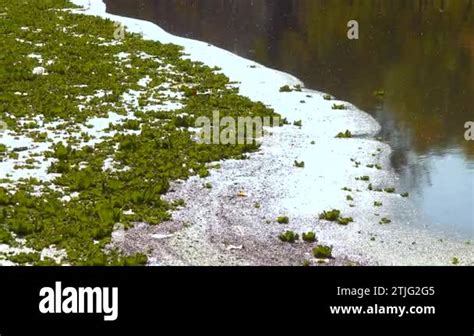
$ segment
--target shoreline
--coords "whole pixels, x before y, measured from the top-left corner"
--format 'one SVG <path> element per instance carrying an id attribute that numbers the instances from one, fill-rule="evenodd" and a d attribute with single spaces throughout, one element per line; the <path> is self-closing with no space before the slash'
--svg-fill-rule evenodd
<path id="1" fill-rule="evenodd" d="M 291 122 L 302 121 L 302 127 L 286 126 L 271 130 L 272 134 L 264 138 L 261 150 L 250 155 L 250 160 L 228 160 L 220 162 L 222 169 L 211 169 L 211 176 L 204 178 L 192 177 L 185 181 L 176 181 L 164 198 L 171 200 L 184 199 L 186 206 L 172 213 L 173 219 L 154 226 L 139 224 L 126 231 L 116 230 L 113 234 L 113 247 L 117 247 L 127 254 L 146 253 L 149 258 L 148 265 L 289 265 L 320 264 L 311 254 L 312 244 L 300 243 L 291 244 L 280 242 L 277 236 L 284 231 L 292 230 L 300 234 L 310 231 L 316 232 L 319 244 L 332 245 L 334 258 L 326 262 L 332 265 L 449 265 L 452 258 L 459 257 L 462 264 L 474 264 L 473 248 L 455 240 L 440 241 L 434 233 L 409 226 L 410 221 L 417 221 L 417 212 L 410 200 L 397 193 L 376 192 L 372 189 L 397 187 L 397 176 L 390 167 L 391 147 L 373 139 L 381 128 L 372 117 L 348 103 L 325 98 L 323 93 L 306 89 L 280 93 L 280 87 L 304 85 L 297 78 L 279 71 L 270 69 L 203 42 L 191 40 L 170 35 L 153 23 L 106 14 L 103 2 L 94 2 L 88 10 L 72 10 L 76 13 L 96 15 L 124 23 L 129 32 L 141 33 L 143 38 L 183 46 L 188 59 L 202 62 L 210 67 L 217 66 L 239 88 L 240 94 L 254 101 L 261 101 Z M 318 214 L 333 209 L 339 209 L 344 217 L 352 217 L 355 221 L 346 226 L 318 219 Z M 349 129 L 354 137 L 339 140 L 335 135 Z M 287 225 L 277 223 L 276 218 L 286 216 L 290 219 Z M 89 5 L 88 0 L 72 0 L 74 4 Z M 305 168 L 294 167 L 294 161 L 305 162 Z M 380 225 L 381 218 L 391 219 L 390 225 Z M 347 109 L 332 109 L 333 104 L 343 104 Z M 374 202 L 383 203 L 383 207 L 374 208 Z M 381 169 L 374 169 L 375 163 Z"/>

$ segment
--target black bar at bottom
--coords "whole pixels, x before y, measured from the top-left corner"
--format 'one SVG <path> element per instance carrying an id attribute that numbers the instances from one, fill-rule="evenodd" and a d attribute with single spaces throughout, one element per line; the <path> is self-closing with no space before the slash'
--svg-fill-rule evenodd
<path id="1" fill-rule="evenodd" d="M 195 333 L 214 329 L 224 334 L 258 327 L 294 330 L 305 328 L 328 327 L 335 331 L 342 328 L 356 335 L 375 330 L 380 332 L 413 330 L 413 326 L 421 327 L 427 334 L 448 328 L 451 335 L 473 335 L 474 329 L 473 290 L 473 268 L 453 267 L 440 268 L 426 267 L 399 268 L 395 267 L 360 267 L 334 268 L 330 267 L 294 268 L 79 268 L 72 267 L 53 268 L 18 267 L 14 268 L 0 268 L 0 336 L 36 334 L 43 335 L 80 333 L 94 335 L 121 334 L 126 331 L 134 335 L 167 333 L 168 328 L 177 331 L 188 328 Z M 70 300 L 66 309 L 78 310 L 79 288 L 101 288 L 101 296 L 106 290 L 110 294 L 108 304 L 112 302 L 112 287 L 118 287 L 117 318 L 113 321 L 104 321 L 104 312 L 81 313 L 75 312 L 67 314 L 62 311 L 66 300 L 75 295 L 63 290 L 70 287 L 76 291 L 76 301 Z M 57 313 L 42 313 L 39 308 L 44 296 L 40 297 L 40 290 L 47 287 L 54 292 L 54 303 L 61 311 Z M 58 281 L 61 291 L 57 293 Z M 87 310 L 87 300 L 83 308 Z"/>

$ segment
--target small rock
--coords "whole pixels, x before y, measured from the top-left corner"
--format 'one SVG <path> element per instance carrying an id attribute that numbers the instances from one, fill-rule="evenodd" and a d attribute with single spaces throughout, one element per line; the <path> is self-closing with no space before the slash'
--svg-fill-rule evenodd
<path id="1" fill-rule="evenodd" d="M 243 245 L 236 246 L 234 245 L 230 245 L 226 248 L 228 251 L 235 250 L 241 250 L 243 249 Z"/>
<path id="2" fill-rule="evenodd" d="M 170 238 L 174 236 L 173 234 L 155 234 L 151 236 L 154 239 L 159 239 L 157 240 L 164 239 Z"/>

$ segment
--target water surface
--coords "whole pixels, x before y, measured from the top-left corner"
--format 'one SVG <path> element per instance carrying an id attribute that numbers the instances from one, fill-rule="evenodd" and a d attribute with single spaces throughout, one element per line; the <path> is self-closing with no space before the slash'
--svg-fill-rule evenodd
<path id="1" fill-rule="evenodd" d="M 464 140 L 465 121 L 474 121 L 474 0 L 362 0 L 358 1 L 344 0 L 327 1 L 322 0 L 105 0 L 110 13 L 153 21 L 172 34 L 209 42 L 267 66 L 291 73 L 304 81 L 307 87 L 330 93 L 341 99 L 352 102 L 375 117 L 382 126 L 381 137 L 393 147 L 392 165 L 400 175 L 402 189 L 409 191 L 431 226 L 466 239 L 474 239 L 474 142 Z M 356 42 L 346 39 L 348 20 L 359 20 L 361 37 Z M 375 96 L 374 91 L 384 91 L 384 97 Z"/>

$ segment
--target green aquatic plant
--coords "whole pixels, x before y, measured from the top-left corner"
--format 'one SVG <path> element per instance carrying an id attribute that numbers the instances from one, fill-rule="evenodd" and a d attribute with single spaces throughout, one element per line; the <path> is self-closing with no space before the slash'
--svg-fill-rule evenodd
<path id="1" fill-rule="evenodd" d="M 326 94 L 324 95 L 323 96 L 324 100 L 328 100 L 329 101 L 333 100 L 333 97 L 331 95 L 327 94 Z"/>
<path id="2" fill-rule="evenodd" d="M 365 166 L 368 168 L 372 168 L 370 169 L 374 168 L 378 170 L 382 170 L 383 169 L 381 165 L 379 164 L 369 164 Z"/>
<path id="3" fill-rule="evenodd" d="M 345 226 L 349 224 L 350 223 L 354 222 L 353 218 L 351 217 L 339 217 L 337 220 L 337 221 L 339 225 L 343 225 Z"/>
<path id="4" fill-rule="evenodd" d="M 227 117 L 278 117 L 276 113 L 264 105 L 241 96 L 226 76 L 217 69 L 186 59 L 182 47 L 144 39 L 138 34 L 128 33 L 119 44 L 113 38 L 114 22 L 97 17 L 73 14 L 63 9 L 74 7 L 64 0 L 26 0 L 19 2 L 10 1 L 1 9 L 0 42 L 5 52 L 0 59 L 0 69 L 13 69 L 0 72 L 0 116 L 18 137 L 42 143 L 45 150 L 38 155 L 29 152 L 24 148 L 16 148 L 16 152 L 0 146 L 1 160 L 19 160 L 13 164 L 19 170 L 32 168 L 43 161 L 47 163 L 50 181 L 12 180 L 14 187 L 4 193 L 0 188 L 0 239 L 13 244 L 13 233 L 25 239 L 25 245 L 37 253 L 52 245 L 66 252 L 63 262 L 73 265 L 143 265 L 147 263 L 145 255 L 124 255 L 110 245 L 112 232 L 117 222 L 127 228 L 138 222 L 155 225 L 167 220 L 178 204 L 167 201 L 161 196 L 168 191 L 172 181 L 183 180 L 195 175 L 205 177 L 209 175 L 208 163 L 228 159 L 245 159 L 247 154 L 259 150 L 257 144 L 228 146 L 200 144 L 194 141 L 191 129 L 198 117 L 212 117 L 212 110 L 224 111 Z M 93 121 L 109 117 L 112 113 L 121 116 L 121 120 L 111 122 L 100 136 L 95 135 Z M 48 75 L 36 76 L 31 73 L 37 62 L 26 55 L 41 54 Z M 136 105 L 123 97 L 133 90 L 139 92 Z M 179 103 L 175 110 L 160 111 L 170 103 Z M 147 87 L 136 84 L 146 76 L 150 79 Z M 118 54 L 129 54 L 125 59 L 118 59 Z M 25 92 L 26 96 L 18 96 L 14 92 Z M 41 262 L 32 258 L 29 262 L 36 264 Z M 10 260 L 24 257 L 6 256 Z"/>
<path id="5" fill-rule="evenodd" d="M 6 229 L 2 227 L 0 227 L 0 244 L 5 244 L 9 245 L 13 244 L 14 240 L 13 236 L 12 236 L 11 232 Z M 2 210 L 4 209 L 0 210 L 0 222 L 3 222 L 5 219 L 5 215 L 6 215 Z"/>
<path id="6" fill-rule="evenodd" d="M 328 221 L 332 222 L 336 222 L 341 225 L 347 225 L 355 220 L 351 217 L 345 217 L 341 216 L 341 211 L 335 209 L 330 211 L 325 211 L 319 215 L 319 219 Z"/>
<path id="7" fill-rule="evenodd" d="M 351 195 L 347 195 L 346 198 L 347 201 L 354 201 L 354 199 Z"/>
<path id="8" fill-rule="evenodd" d="M 351 138 L 353 137 L 352 133 L 348 130 L 344 131 L 346 132 L 341 132 L 336 135 L 336 138 L 344 139 Z"/>
<path id="9" fill-rule="evenodd" d="M 208 177 L 210 174 L 209 170 L 205 167 L 201 167 L 198 171 L 198 176 L 202 178 Z"/>
<path id="10" fill-rule="evenodd" d="M 389 219 L 385 217 L 384 217 L 380 220 L 379 224 L 383 225 L 390 224 L 392 221 Z"/>
<path id="11" fill-rule="evenodd" d="M 401 197 L 406 198 L 407 198 L 411 195 L 407 192 L 406 193 L 402 193 L 401 196 Z"/>
<path id="12" fill-rule="evenodd" d="M 22 252 L 17 254 L 16 254 L 9 257 L 9 260 L 15 263 L 19 264 L 34 263 L 40 261 L 40 254 L 38 253 L 28 253 Z"/>
<path id="13" fill-rule="evenodd" d="M 375 207 L 382 207 L 383 205 L 383 203 L 381 202 L 375 201 L 374 204 Z"/>
<path id="14" fill-rule="evenodd" d="M 172 206 L 176 208 L 180 207 L 184 207 L 186 204 L 184 200 L 185 199 L 178 199 L 172 202 Z"/>
<path id="15" fill-rule="evenodd" d="M 302 127 L 302 120 L 297 120 L 299 121 L 294 121 L 293 125 L 297 127 Z"/>
<path id="16" fill-rule="evenodd" d="M 303 233 L 302 236 L 303 241 L 308 242 L 315 242 L 316 240 L 316 234 L 314 232 L 310 231 L 310 232 Z"/>
<path id="17" fill-rule="evenodd" d="M 319 219 L 329 221 L 337 221 L 341 213 L 341 211 L 336 209 L 334 209 L 330 211 L 324 211 L 319 215 Z"/>
<path id="18" fill-rule="evenodd" d="M 289 85 L 285 85 L 283 86 L 278 90 L 283 93 L 283 92 L 287 93 L 288 92 L 292 92 L 292 90 Z"/>
<path id="19" fill-rule="evenodd" d="M 11 150 L 14 152 L 23 152 L 28 150 L 28 147 L 23 146 L 21 147 L 15 147 Z"/>
<path id="20" fill-rule="evenodd" d="M 395 193 L 396 191 L 396 189 L 392 187 L 387 187 L 389 188 L 384 188 L 383 191 L 387 193 Z"/>
<path id="21" fill-rule="evenodd" d="M 366 182 L 370 181 L 370 177 L 368 176 L 362 176 L 360 177 L 356 177 L 356 180 L 360 181 L 364 181 Z"/>
<path id="22" fill-rule="evenodd" d="M 457 257 L 453 257 L 451 261 L 451 262 L 453 265 L 457 265 L 460 264 L 460 259 Z"/>
<path id="23" fill-rule="evenodd" d="M 299 235 L 296 233 L 292 231 L 285 231 L 279 235 L 279 239 L 283 242 L 294 243 L 298 240 L 299 240 Z"/>
<path id="24" fill-rule="evenodd" d="M 45 257 L 44 256 L 43 260 L 34 261 L 33 266 L 44 266 L 46 267 L 57 266 L 61 265 L 57 263 L 53 258 Z"/>
<path id="25" fill-rule="evenodd" d="M 303 161 L 299 162 L 295 160 L 294 162 L 294 166 L 298 168 L 304 168 L 305 166 L 305 162 Z"/>
<path id="26" fill-rule="evenodd" d="M 312 253 L 313 251 L 313 256 L 318 259 L 328 259 L 332 258 L 332 252 L 333 248 L 329 246 L 321 245 L 316 246 L 318 247 L 313 248 Z"/>
<path id="27" fill-rule="evenodd" d="M 347 108 L 345 104 L 333 104 L 332 109 L 335 110 L 346 110 Z"/>
<path id="28" fill-rule="evenodd" d="M 290 123 L 286 117 L 280 120 L 280 127 L 286 125 L 290 125 Z"/>
<path id="29" fill-rule="evenodd" d="M 289 224 L 289 217 L 287 216 L 279 216 L 276 221 L 278 222 L 276 223 L 283 224 Z"/>
<path id="30" fill-rule="evenodd" d="M 8 154 L 8 158 L 13 159 L 11 160 L 15 160 L 19 159 L 19 154 L 16 152 L 10 151 Z"/>

